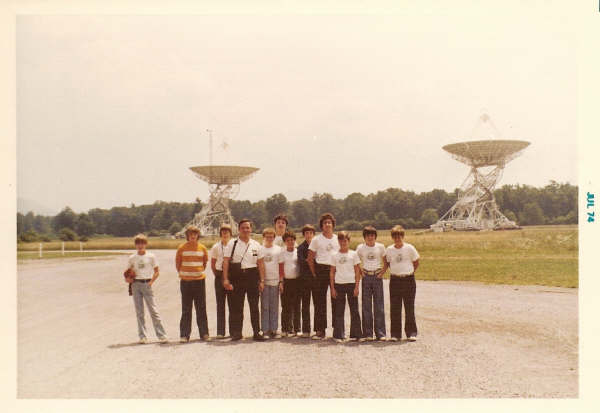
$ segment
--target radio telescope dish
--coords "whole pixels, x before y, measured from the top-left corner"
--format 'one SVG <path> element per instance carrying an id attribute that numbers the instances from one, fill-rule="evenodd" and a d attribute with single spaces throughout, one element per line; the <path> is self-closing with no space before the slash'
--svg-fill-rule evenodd
<path id="1" fill-rule="evenodd" d="M 231 214 L 229 205 L 229 201 L 238 195 L 241 182 L 243 182 L 251 178 L 259 169 L 254 167 L 214 165 L 208 166 L 195 166 L 190 168 L 198 178 L 208 183 L 210 194 L 208 203 L 194 217 L 176 236 L 181 237 L 185 236 L 185 231 L 189 226 L 193 225 L 199 228 L 202 236 L 213 235 L 218 235 L 221 224 L 227 224 L 231 225 L 233 232 L 237 233 L 237 225 Z"/>
<path id="2" fill-rule="evenodd" d="M 526 141 L 514 140 L 481 140 L 479 141 L 469 141 L 446 145 L 442 148 L 451 154 L 454 159 L 473 167 L 496 166 L 505 164 L 519 155 L 530 143 Z"/>
<path id="3" fill-rule="evenodd" d="M 499 210 L 494 198 L 493 191 L 500 179 L 505 166 L 509 161 L 520 155 L 525 148 L 531 144 L 527 141 L 515 140 L 478 140 L 455 143 L 443 146 L 444 150 L 450 153 L 453 158 L 472 167 L 470 172 L 461 186 L 457 202 L 430 228 L 436 232 L 451 230 L 480 230 L 519 229 L 518 225 L 503 215 Z M 490 172 L 483 172 L 478 168 L 494 167 Z"/>

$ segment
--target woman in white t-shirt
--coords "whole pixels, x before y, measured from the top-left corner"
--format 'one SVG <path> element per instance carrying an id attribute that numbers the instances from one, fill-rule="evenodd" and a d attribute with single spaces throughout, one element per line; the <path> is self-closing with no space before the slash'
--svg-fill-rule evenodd
<path id="1" fill-rule="evenodd" d="M 339 251 L 331 256 L 330 283 L 332 297 L 336 302 L 336 310 L 333 337 L 336 342 L 341 342 L 345 340 L 344 323 L 345 303 L 347 297 L 350 310 L 351 319 L 350 330 L 350 341 L 356 341 L 362 338 L 361 322 L 358 307 L 359 286 L 361 277 L 360 263 L 360 259 L 358 255 L 355 251 L 349 249 L 350 235 L 345 231 L 340 231 L 337 236 L 340 247 Z"/>
<path id="2" fill-rule="evenodd" d="M 312 338 L 315 339 L 321 339 L 325 338 L 325 332 L 327 324 L 327 316 L 326 312 L 327 304 L 327 291 L 330 285 L 329 280 L 331 255 L 337 252 L 340 248 L 337 237 L 332 233 L 335 226 L 335 219 L 331 213 L 325 213 L 320 218 L 319 223 L 322 233 L 314 237 L 309 245 L 307 261 L 315 282 L 313 290 L 314 316 L 314 329 L 316 333 Z M 331 300 L 332 318 L 332 327 L 334 323 L 335 313 L 335 301 L 332 296 Z"/>
<path id="3" fill-rule="evenodd" d="M 232 230 L 231 226 L 227 224 L 223 224 L 220 228 L 220 240 L 213 245 L 210 251 L 211 263 L 211 268 L 215 278 L 214 283 L 216 300 L 217 314 L 217 339 L 223 339 L 225 336 L 226 325 L 225 308 L 225 303 L 227 303 L 230 312 L 231 301 L 230 296 L 223 286 L 223 273 L 222 269 L 224 252 L 227 247 L 233 242 L 232 237 Z"/>

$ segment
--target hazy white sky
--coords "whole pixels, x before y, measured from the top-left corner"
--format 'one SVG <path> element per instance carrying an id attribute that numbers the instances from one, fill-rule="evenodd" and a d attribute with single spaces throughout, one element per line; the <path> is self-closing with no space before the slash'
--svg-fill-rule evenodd
<path id="1" fill-rule="evenodd" d="M 280 191 L 290 200 L 311 196 L 313 192 L 329 192 L 339 198 L 356 191 L 366 193 L 393 187 L 420 192 L 438 188 L 450 191 L 459 186 L 468 173 L 468 167 L 454 160 L 440 148 L 447 143 L 486 137 L 470 135 L 477 119 L 484 109 L 489 113 L 505 139 L 523 139 L 532 142 L 520 157 L 508 164 L 501 183 L 543 186 L 552 180 L 577 184 L 576 115 L 576 49 L 574 36 L 554 20 L 517 14 L 493 19 L 425 14 L 417 16 L 19 16 L 17 22 L 17 129 L 18 195 L 58 211 L 67 204 L 80 213 L 91 208 L 168 201 L 189 201 L 207 198 L 207 185 L 196 179 L 187 167 L 209 163 L 207 128 L 214 129 L 215 148 L 224 138 L 230 146 L 226 152 L 215 150 L 215 164 L 239 164 L 261 168 L 255 177 L 243 184 L 238 199 L 260 200 Z"/>

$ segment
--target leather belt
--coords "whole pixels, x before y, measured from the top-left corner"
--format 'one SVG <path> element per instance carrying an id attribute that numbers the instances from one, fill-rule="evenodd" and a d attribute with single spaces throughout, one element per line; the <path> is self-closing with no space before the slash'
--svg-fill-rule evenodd
<path id="1" fill-rule="evenodd" d="M 134 279 L 134 283 L 135 282 L 147 283 L 151 281 L 151 279 Z"/>
<path id="2" fill-rule="evenodd" d="M 374 276 L 375 275 L 380 271 L 381 271 L 381 268 L 380 268 L 376 270 L 363 270 L 363 273 L 366 275 Z"/>

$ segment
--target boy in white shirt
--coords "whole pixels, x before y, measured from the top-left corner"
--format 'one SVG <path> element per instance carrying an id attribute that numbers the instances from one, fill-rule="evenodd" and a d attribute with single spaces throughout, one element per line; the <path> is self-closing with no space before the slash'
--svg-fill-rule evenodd
<path id="1" fill-rule="evenodd" d="M 280 338 L 281 336 L 277 333 L 278 327 L 279 297 L 281 286 L 279 272 L 279 257 L 281 250 L 280 246 L 272 245 L 275 237 L 275 232 L 273 228 L 265 228 L 263 232 L 264 245 L 259 248 L 257 261 L 260 277 L 259 289 L 261 294 L 261 325 L 265 339 L 272 338 Z"/>
<path id="2" fill-rule="evenodd" d="M 283 288 L 282 299 L 283 303 L 282 318 L 281 322 L 282 326 L 282 336 L 286 337 L 289 336 L 293 337 L 301 333 L 300 316 L 300 303 L 301 297 L 299 289 L 299 285 L 298 272 L 299 274 L 297 251 L 295 244 L 296 237 L 294 232 L 288 231 L 282 236 L 286 246 L 282 250 L 279 256 L 279 267 L 280 283 L 283 282 Z"/>
<path id="3" fill-rule="evenodd" d="M 345 230 L 338 233 L 338 239 L 340 247 L 339 251 L 331 256 L 330 283 L 332 298 L 336 300 L 336 311 L 333 337 L 336 342 L 343 342 L 345 337 L 344 326 L 344 318 L 346 297 L 347 297 L 350 310 L 351 319 L 350 330 L 350 341 L 358 341 L 362 336 L 360 316 L 358 310 L 359 283 L 361 278 L 360 259 L 357 253 L 349 249 L 350 235 Z"/>
<path id="4" fill-rule="evenodd" d="M 211 261 L 211 268 L 214 275 L 214 283 L 216 300 L 217 314 L 217 339 L 223 339 L 225 336 L 226 325 L 225 308 L 226 301 L 230 312 L 231 298 L 227 291 L 223 286 L 223 273 L 222 269 L 224 252 L 228 245 L 232 243 L 232 227 L 228 224 L 223 224 L 220 228 L 220 240 L 213 245 L 210 251 Z"/>
<path id="5" fill-rule="evenodd" d="M 390 282 L 389 286 L 390 296 L 391 341 L 399 341 L 402 336 L 402 303 L 404 303 L 405 312 L 405 332 L 409 341 L 416 341 L 417 337 L 417 329 L 414 311 L 414 304 L 416 292 L 416 286 L 414 274 L 419 265 L 419 254 L 412 244 L 403 242 L 405 232 L 402 226 L 398 225 L 391 229 L 391 234 L 394 244 L 386 248 L 385 263 L 383 270 L 384 273 L 390 267 Z"/>
<path id="6" fill-rule="evenodd" d="M 132 287 L 132 294 L 136 312 L 137 318 L 139 341 L 141 345 L 147 343 L 143 301 L 145 301 L 151 316 L 156 335 L 161 343 L 167 342 L 168 340 L 155 304 L 153 291 L 151 287 L 159 275 L 159 269 L 157 260 L 153 253 L 146 251 L 147 239 L 144 234 L 139 234 L 134 237 L 134 242 L 137 252 L 129 257 L 128 262 L 128 268 L 135 272 L 135 277 Z"/>
<path id="7" fill-rule="evenodd" d="M 322 233 L 314 237 L 309 245 L 307 261 L 314 280 L 313 291 L 314 315 L 314 329 L 316 333 L 312 338 L 315 339 L 324 339 L 327 322 L 327 316 L 326 312 L 327 304 L 327 291 L 330 285 L 330 271 L 331 255 L 339 251 L 340 246 L 337 238 L 333 232 L 335 225 L 335 219 L 331 213 L 324 213 L 320 218 L 319 223 Z M 334 323 L 336 300 L 331 297 L 332 323 L 332 327 Z"/>
<path id="8" fill-rule="evenodd" d="M 377 340 L 382 341 L 386 341 L 386 333 L 384 304 L 383 281 L 382 279 L 384 272 L 382 271 L 385 254 L 385 248 L 383 244 L 376 242 L 377 232 L 373 226 L 366 226 L 363 230 L 363 237 L 365 242 L 358 245 L 356 251 L 362 262 L 362 319 L 363 339 L 370 341 L 373 340 L 373 330 L 375 330 L 375 335 Z M 375 323 L 373 323 L 373 311 L 375 318 Z"/>

